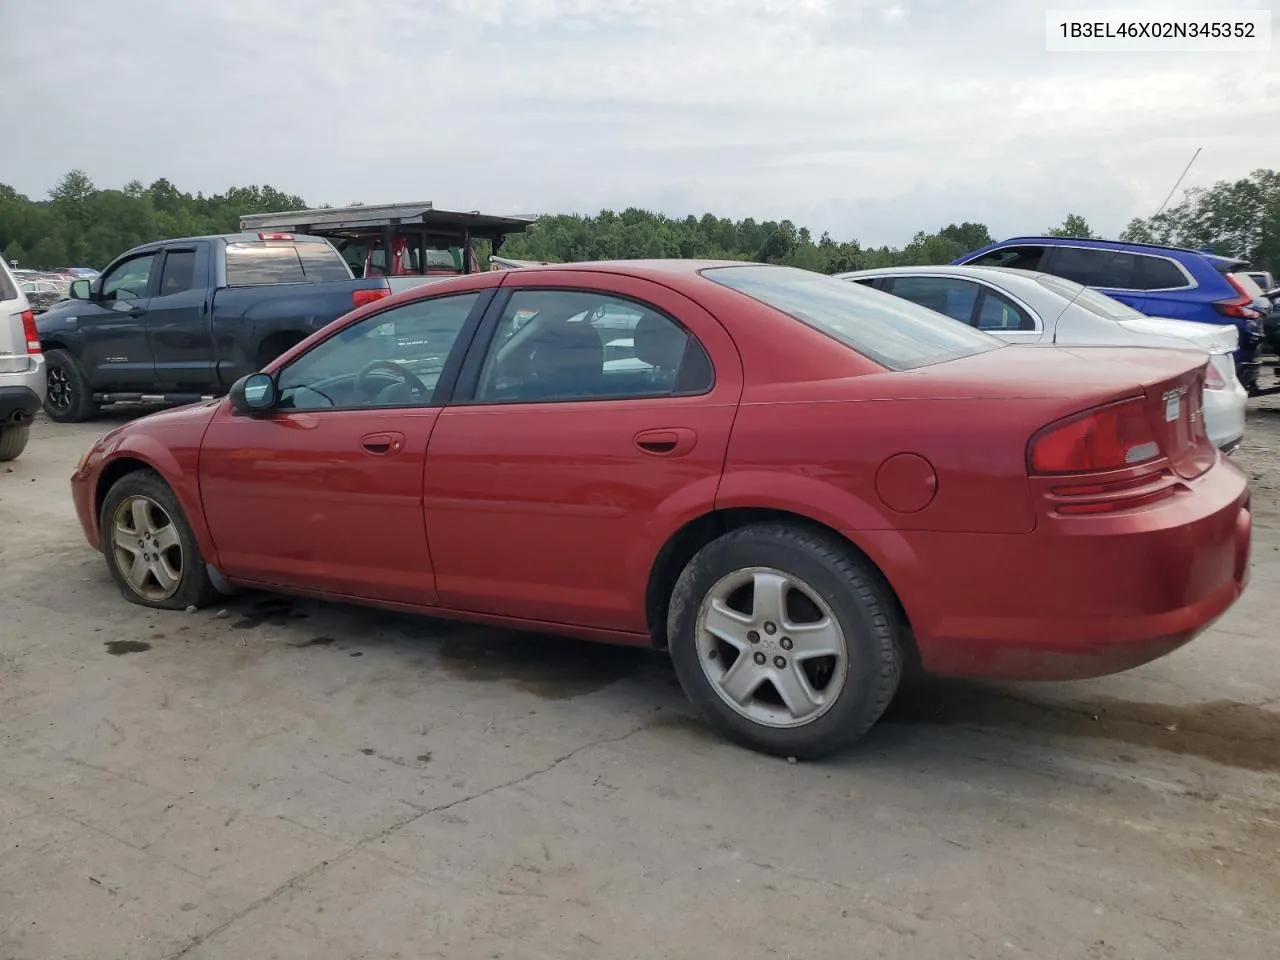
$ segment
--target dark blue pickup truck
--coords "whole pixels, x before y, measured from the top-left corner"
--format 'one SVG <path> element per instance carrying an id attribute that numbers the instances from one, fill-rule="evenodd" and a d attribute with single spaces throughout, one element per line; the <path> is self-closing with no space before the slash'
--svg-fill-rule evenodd
<path id="1" fill-rule="evenodd" d="M 386 278 L 355 279 L 341 255 L 326 238 L 284 233 L 246 233 L 162 241 L 139 246 L 117 257 L 95 281 L 77 280 L 71 285 L 70 297 L 36 318 L 48 370 L 47 416 L 58 422 L 91 420 L 102 404 L 122 401 L 189 402 L 220 395 L 239 377 L 255 371 L 299 341 L 350 310 L 391 293 Z"/>

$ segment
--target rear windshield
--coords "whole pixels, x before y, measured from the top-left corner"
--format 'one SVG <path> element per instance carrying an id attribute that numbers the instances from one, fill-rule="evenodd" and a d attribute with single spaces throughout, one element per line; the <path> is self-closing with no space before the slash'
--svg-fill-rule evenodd
<path id="1" fill-rule="evenodd" d="M 341 256 L 330 244 L 319 241 L 236 241 L 227 243 L 226 253 L 227 286 L 238 286 L 347 280 L 350 274 Z"/>
<path id="2" fill-rule="evenodd" d="M 1115 321 L 1128 320 L 1144 317 L 1142 313 L 1100 292 L 1067 279 L 1050 275 L 1041 275 L 1036 278 L 1039 283 L 1048 289 L 1074 302 L 1078 306 L 1098 316 Z"/>
<path id="3" fill-rule="evenodd" d="M 963 323 L 900 298 L 855 283 L 796 268 L 756 265 L 708 268 L 701 273 L 707 279 L 737 291 L 790 316 L 891 370 L 905 370 L 973 355 L 1006 346 L 1004 342 Z"/>

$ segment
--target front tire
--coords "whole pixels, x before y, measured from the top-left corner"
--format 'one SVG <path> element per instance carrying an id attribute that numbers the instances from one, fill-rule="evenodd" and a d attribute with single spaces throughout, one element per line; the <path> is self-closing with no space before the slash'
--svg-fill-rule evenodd
<path id="1" fill-rule="evenodd" d="M 737 743 L 769 754 L 807 759 L 828 755 L 857 741 L 883 714 L 899 685 L 904 661 L 901 632 L 882 581 L 841 539 L 821 531 L 782 523 L 762 523 L 733 530 L 705 546 L 685 567 L 673 590 L 668 619 L 669 645 L 677 675 L 686 695 L 712 724 Z"/>
<path id="2" fill-rule="evenodd" d="M 70 353 L 61 349 L 53 349 L 46 353 L 47 394 L 43 409 L 51 420 L 62 423 L 84 422 L 95 417 L 99 410 L 99 405 L 93 401 L 91 388 L 88 379 L 81 366 Z"/>
<path id="3" fill-rule="evenodd" d="M 110 572 L 126 599 L 140 605 L 158 609 L 174 610 L 206 606 L 218 597 L 193 532 L 173 491 L 155 472 L 144 470 L 125 475 L 111 487 L 105 498 L 100 517 L 101 545 Z"/>
<path id="4" fill-rule="evenodd" d="M 30 423 L 0 426 L 0 462 L 15 460 L 26 448 L 30 434 Z"/>

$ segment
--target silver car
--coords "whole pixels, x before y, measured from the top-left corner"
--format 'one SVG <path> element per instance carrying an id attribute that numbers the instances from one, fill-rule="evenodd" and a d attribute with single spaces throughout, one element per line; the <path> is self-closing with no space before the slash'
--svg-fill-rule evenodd
<path id="1" fill-rule="evenodd" d="M 46 376 L 44 359 L 31 306 L 4 259 L 0 256 L 0 461 L 12 460 L 19 456 L 27 445 L 32 420 L 44 402 L 46 391 Z"/>
<path id="2" fill-rule="evenodd" d="M 1204 416 L 1207 435 L 1224 453 L 1236 449 L 1244 434 L 1247 393 L 1236 374 L 1233 356 L 1239 345 L 1236 327 L 1147 316 L 1097 291 L 1061 277 L 1010 268 L 952 265 L 883 268 L 843 273 L 837 277 L 871 286 L 947 315 L 1013 343 L 1052 343 L 1085 346 L 1113 346 L 1126 345 L 1200 350 L 1209 355 L 1210 371 L 1204 394 Z"/>

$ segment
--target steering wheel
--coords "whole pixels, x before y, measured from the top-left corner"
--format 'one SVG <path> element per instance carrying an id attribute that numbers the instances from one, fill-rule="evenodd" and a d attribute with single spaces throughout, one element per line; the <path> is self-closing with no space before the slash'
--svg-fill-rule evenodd
<path id="1" fill-rule="evenodd" d="M 367 387 L 370 374 L 379 370 L 390 372 L 399 378 L 414 393 L 417 400 L 427 400 L 431 395 L 431 391 L 422 380 L 400 364 L 387 360 L 374 360 L 365 365 L 357 376 L 354 387 L 356 395 L 362 395 Z"/>

